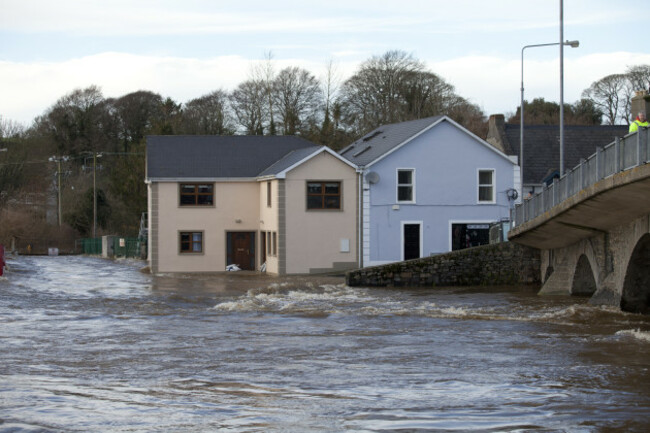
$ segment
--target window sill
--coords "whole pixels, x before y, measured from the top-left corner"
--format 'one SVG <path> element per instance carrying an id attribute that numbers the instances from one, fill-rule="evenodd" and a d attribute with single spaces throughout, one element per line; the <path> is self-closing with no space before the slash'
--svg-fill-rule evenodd
<path id="1" fill-rule="evenodd" d="M 182 208 L 216 208 L 216 206 L 214 205 L 180 205 L 177 207 Z"/>

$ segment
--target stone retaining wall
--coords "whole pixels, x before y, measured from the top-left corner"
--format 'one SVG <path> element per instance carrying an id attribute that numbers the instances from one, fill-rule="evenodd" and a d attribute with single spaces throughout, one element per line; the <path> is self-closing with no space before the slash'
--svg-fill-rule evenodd
<path id="1" fill-rule="evenodd" d="M 350 286 L 486 286 L 532 284 L 540 284 L 540 252 L 536 249 L 512 243 L 506 242 L 461 250 L 424 258 L 355 270 L 346 273 L 346 283 Z"/>

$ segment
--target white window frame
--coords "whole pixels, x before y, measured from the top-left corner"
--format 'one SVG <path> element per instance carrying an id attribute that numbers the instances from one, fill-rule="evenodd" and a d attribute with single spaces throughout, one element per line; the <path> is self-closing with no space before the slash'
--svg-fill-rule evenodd
<path id="1" fill-rule="evenodd" d="M 477 183 L 477 187 L 476 191 L 477 195 L 477 204 L 492 204 L 496 203 L 496 170 L 493 168 L 477 168 L 477 175 L 476 179 Z M 488 171 L 492 173 L 492 183 L 489 185 L 492 189 L 492 196 L 491 200 L 480 200 L 480 191 L 481 187 L 489 186 L 487 184 L 483 185 L 480 182 L 480 178 L 481 172 L 486 172 Z"/>
<path id="2" fill-rule="evenodd" d="M 396 168 L 396 203 L 406 203 L 404 204 L 412 203 L 416 203 L 416 168 Z M 411 186 L 412 195 L 411 200 L 399 200 L 399 190 L 400 186 Z M 400 171 L 410 171 L 412 175 L 410 184 L 399 184 L 399 175 Z"/>
<path id="3" fill-rule="evenodd" d="M 494 220 L 449 220 L 448 225 L 448 252 L 452 252 L 453 242 L 453 224 L 462 224 L 469 225 L 473 224 L 482 225 L 488 224 L 487 225 L 494 223 Z"/>

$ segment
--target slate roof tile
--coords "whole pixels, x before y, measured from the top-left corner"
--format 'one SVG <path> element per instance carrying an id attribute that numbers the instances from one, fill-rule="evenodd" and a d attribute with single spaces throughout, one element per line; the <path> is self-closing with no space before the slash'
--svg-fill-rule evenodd
<path id="1" fill-rule="evenodd" d="M 147 136 L 147 177 L 151 179 L 204 178 L 251 178 L 256 177 L 273 165 L 295 151 L 315 150 L 315 144 L 296 136 Z"/>
<path id="2" fill-rule="evenodd" d="M 401 144 L 408 139 L 440 120 L 444 116 L 436 116 L 427 118 L 380 126 L 366 135 L 340 151 L 339 154 L 354 163 L 360 166 L 365 166 Z"/>
<path id="3" fill-rule="evenodd" d="M 524 184 L 540 184 L 549 173 L 560 169 L 559 130 L 559 125 L 524 125 Z M 628 131 L 628 126 L 606 125 L 591 126 L 573 125 L 564 125 L 564 153 L 565 169 L 570 170 L 580 163 L 580 159 L 588 157 L 596 152 L 598 147 L 603 147 L 615 141 L 615 136 L 624 137 Z M 519 156 L 520 131 L 519 124 L 505 124 L 505 133 L 511 147 L 517 156 Z"/>
<path id="4" fill-rule="evenodd" d="M 312 147 L 297 149 L 292 151 L 259 174 L 259 176 L 263 176 L 276 175 L 317 151 L 325 146 L 314 146 Z"/>

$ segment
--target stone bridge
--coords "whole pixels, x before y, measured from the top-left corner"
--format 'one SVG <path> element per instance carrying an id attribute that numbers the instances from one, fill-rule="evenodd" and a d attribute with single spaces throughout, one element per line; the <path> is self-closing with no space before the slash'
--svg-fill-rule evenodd
<path id="1" fill-rule="evenodd" d="M 647 130 L 617 141 L 585 161 L 546 190 L 516 208 L 513 213 L 514 226 L 509 235 L 510 241 L 540 249 L 542 288 L 540 294 L 566 294 L 591 297 L 590 303 L 616 306 L 626 311 L 650 314 L 650 163 L 650 143 Z"/>

